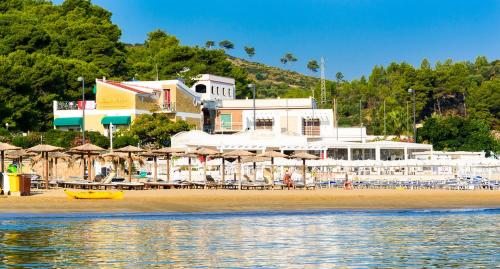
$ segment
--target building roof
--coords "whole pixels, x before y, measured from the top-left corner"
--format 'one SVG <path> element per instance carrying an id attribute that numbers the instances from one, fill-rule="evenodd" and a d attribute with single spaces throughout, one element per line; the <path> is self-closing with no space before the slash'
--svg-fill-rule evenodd
<path id="1" fill-rule="evenodd" d="M 150 88 L 134 86 L 125 84 L 126 83 L 114 81 L 102 79 L 96 79 L 96 83 L 99 84 L 104 84 L 122 89 L 123 90 L 127 90 L 135 93 L 142 94 L 150 94 L 157 90 L 154 89 L 150 89 Z"/>

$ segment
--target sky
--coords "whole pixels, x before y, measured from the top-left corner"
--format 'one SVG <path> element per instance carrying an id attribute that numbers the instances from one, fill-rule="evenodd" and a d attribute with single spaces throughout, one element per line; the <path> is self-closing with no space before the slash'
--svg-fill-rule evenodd
<path id="1" fill-rule="evenodd" d="M 298 58 L 297 62 L 287 68 L 310 75 L 306 67 L 308 60 L 324 58 L 326 77 L 332 79 L 339 70 L 348 79 L 355 79 L 369 74 L 375 65 L 387 65 L 392 62 L 406 62 L 418 66 L 425 57 L 433 63 L 451 58 L 455 61 L 473 60 L 479 55 L 485 56 L 490 60 L 499 59 L 500 49 L 500 0 L 478 0 L 474 1 L 446 0 L 263 0 L 238 1 L 206 0 L 179 1 L 162 0 L 93 0 L 92 2 L 113 12 L 112 20 L 122 29 L 122 41 L 128 43 L 142 43 L 150 31 L 161 29 L 178 37 L 182 44 L 203 46 L 207 40 L 221 41 L 226 39 L 235 43 L 235 49 L 228 51 L 231 56 L 246 57 L 243 46 L 255 47 L 256 53 L 252 60 L 275 66 L 281 66 L 280 59 L 284 54 L 290 52 Z M 55 0 L 56 4 L 63 0 Z"/>

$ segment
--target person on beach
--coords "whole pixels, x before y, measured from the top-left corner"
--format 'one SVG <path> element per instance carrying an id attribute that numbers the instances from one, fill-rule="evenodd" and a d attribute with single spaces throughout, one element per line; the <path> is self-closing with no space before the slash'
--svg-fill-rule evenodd
<path id="1" fill-rule="evenodd" d="M 291 178 L 291 174 L 288 169 L 285 172 L 283 179 L 284 184 L 287 186 L 288 190 L 293 186 L 292 180 Z"/>
<path id="2" fill-rule="evenodd" d="M 352 182 L 350 181 L 349 180 L 347 172 L 345 176 L 344 189 L 347 190 L 352 190 Z"/>

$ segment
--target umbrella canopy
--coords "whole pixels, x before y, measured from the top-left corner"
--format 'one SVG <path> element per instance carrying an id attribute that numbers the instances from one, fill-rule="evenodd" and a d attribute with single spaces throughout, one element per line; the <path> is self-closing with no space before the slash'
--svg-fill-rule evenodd
<path id="1" fill-rule="evenodd" d="M 274 187 L 274 158 L 285 158 L 289 156 L 287 155 L 279 152 L 273 151 L 267 151 L 263 153 L 256 156 L 261 157 L 270 157 L 271 159 L 271 183 Z"/>
<path id="2" fill-rule="evenodd" d="M 116 152 L 123 152 L 130 153 L 134 152 L 136 153 L 140 152 L 144 152 L 144 149 L 137 147 L 129 145 L 130 146 L 127 146 L 114 150 Z"/>
<path id="3" fill-rule="evenodd" d="M 35 146 L 27 149 L 28 152 L 33 152 L 40 153 L 47 152 L 62 151 L 63 149 L 63 148 L 50 145 L 42 144 Z"/>
<path id="4" fill-rule="evenodd" d="M 148 157 L 152 157 L 153 159 L 154 164 L 153 171 L 153 180 L 156 181 L 157 181 L 157 169 L 158 171 L 157 157 L 161 155 L 153 151 L 149 150 L 147 150 L 147 151 L 140 154 L 140 156 Z"/>
<path id="5" fill-rule="evenodd" d="M 79 146 L 71 148 L 71 151 L 74 151 L 82 153 L 86 153 L 88 157 L 88 176 L 90 181 L 93 181 L 92 164 L 92 160 L 91 153 L 99 152 L 104 151 L 104 149 L 96 145 L 88 143 L 85 144 L 80 146 Z M 83 162 L 83 168 L 82 172 L 83 174 L 82 176 L 84 179 L 85 175 L 85 162 Z"/>
<path id="6" fill-rule="evenodd" d="M 5 155 L 5 151 L 12 150 L 17 150 L 22 148 L 5 143 L 0 143 L 0 153 L 1 163 L 0 167 L 2 174 L 5 170 L 4 163 Z"/>
<path id="7" fill-rule="evenodd" d="M 30 152 L 29 152 L 23 149 L 19 149 L 21 150 L 10 151 L 6 154 L 6 158 L 11 159 L 18 159 L 24 157 L 34 156 L 37 154 Z"/>
<path id="8" fill-rule="evenodd" d="M 221 155 L 224 157 L 234 158 L 237 157 L 243 157 L 254 156 L 255 154 L 251 152 L 243 150 L 233 150 L 235 151 L 225 152 Z"/>
<path id="9" fill-rule="evenodd" d="M 222 154 L 222 157 L 237 158 L 238 162 L 238 172 L 237 170 L 239 181 L 239 188 L 241 189 L 242 182 L 241 163 L 241 157 L 245 157 L 254 156 L 255 154 L 251 152 L 243 150 L 233 150 L 235 151 L 226 152 Z M 224 161 L 223 159 L 223 163 L 224 165 Z"/>
<path id="10" fill-rule="evenodd" d="M 21 149 L 22 148 L 6 143 L 1 143 L 0 141 L 0 151 L 17 150 Z"/>
<path id="11" fill-rule="evenodd" d="M 104 149 L 96 145 L 88 143 L 85 144 L 80 146 L 79 146 L 71 148 L 71 151 L 82 151 L 87 152 L 91 151 L 95 152 L 100 151 L 104 151 Z"/>
<path id="12" fill-rule="evenodd" d="M 246 157 L 242 158 L 242 162 L 245 163 L 255 162 L 255 163 L 259 162 L 263 162 L 268 161 L 271 159 L 268 157 L 264 157 L 252 156 L 248 156 L 250 157 Z"/>
<path id="13" fill-rule="evenodd" d="M 288 155 L 275 151 L 267 151 L 263 153 L 256 155 L 259 157 L 263 157 L 280 158 L 287 158 L 288 156 Z"/>
<path id="14" fill-rule="evenodd" d="M 302 159 L 303 163 L 302 168 L 303 175 L 303 179 L 304 189 L 306 189 L 306 160 L 308 160 L 316 159 L 320 158 L 314 155 L 303 152 L 301 153 L 297 153 L 295 154 L 290 156 L 290 158 L 298 159 Z"/>
<path id="15" fill-rule="evenodd" d="M 22 168 L 23 158 L 26 157 L 31 157 L 36 155 L 35 153 L 27 152 L 27 151 L 23 149 L 19 149 L 21 150 L 9 151 L 5 157 L 9 159 L 18 160 L 19 160 L 19 171 L 22 175 Z M 3 158 L 2 159 L 3 161 Z"/>
<path id="16" fill-rule="evenodd" d="M 213 155 L 218 155 L 220 152 L 216 150 L 211 149 L 202 147 L 203 148 L 200 148 L 196 149 L 193 153 L 204 156 Z"/>
<path id="17" fill-rule="evenodd" d="M 167 181 L 170 182 L 170 159 L 172 154 L 177 153 L 181 153 L 185 152 L 185 148 L 179 148 L 165 147 L 157 150 L 153 150 L 154 153 L 158 153 L 160 155 L 166 156 L 166 165 L 167 177 Z"/>
<path id="18" fill-rule="evenodd" d="M 128 153 L 128 166 L 129 178 L 129 182 L 133 181 L 132 180 L 132 153 L 136 153 L 143 152 L 144 150 L 138 147 L 133 146 L 129 145 L 129 146 L 124 147 L 114 150 L 117 152 L 124 152 Z"/>
<path id="19" fill-rule="evenodd" d="M 297 153 L 290 156 L 289 157 L 289 158 L 298 159 L 302 159 L 311 160 L 318 159 L 320 158 L 316 156 L 308 153 L 302 152 L 301 153 Z"/>
<path id="20" fill-rule="evenodd" d="M 44 174 L 46 186 L 45 186 L 47 190 L 49 186 L 48 171 L 48 166 L 49 160 L 48 153 L 51 152 L 60 151 L 64 149 L 60 147 L 59 147 L 52 146 L 52 145 L 41 144 L 36 146 L 32 147 L 27 150 L 29 152 L 35 152 L 40 153 L 43 155 L 41 156 L 45 158 L 45 169 Z"/>

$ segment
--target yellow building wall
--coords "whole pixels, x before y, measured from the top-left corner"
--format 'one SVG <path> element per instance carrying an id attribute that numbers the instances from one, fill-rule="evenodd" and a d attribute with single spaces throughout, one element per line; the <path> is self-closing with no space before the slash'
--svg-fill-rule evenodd
<path id="1" fill-rule="evenodd" d="M 159 98 L 157 99 L 150 97 L 146 96 L 136 95 L 135 98 L 135 104 L 136 104 L 135 108 L 140 110 L 155 111 L 159 110 L 160 109 L 159 102 L 160 104 L 160 100 Z"/>
<path id="2" fill-rule="evenodd" d="M 175 102 L 176 110 L 176 111 L 180 112 L 195 113 L 200 113 L 200 106 L 194 106 L 193 103 L 193 96 L 190 95 L 184 92 L 180 89 L 176 87 L 174 87 L 176 88 L 171 90 L 171 97 L 173 102 Z"/>
<path id="3" fill-rule="evenodd" d="M 134 109 L 136 105 L 135 93 L 124 90 L 117 89 L 108 85 L 101 83 L 97 83 L 96 100 L 96 109 L 101 110 L 107 110 L 130 109 Z"/>

